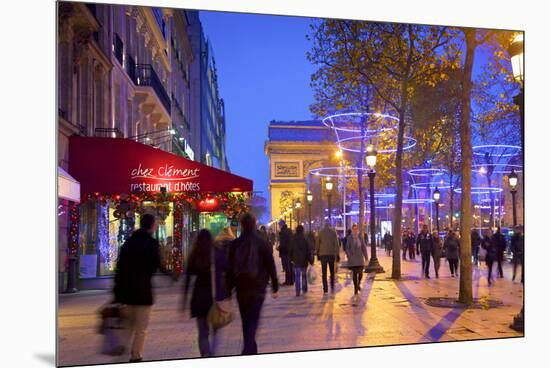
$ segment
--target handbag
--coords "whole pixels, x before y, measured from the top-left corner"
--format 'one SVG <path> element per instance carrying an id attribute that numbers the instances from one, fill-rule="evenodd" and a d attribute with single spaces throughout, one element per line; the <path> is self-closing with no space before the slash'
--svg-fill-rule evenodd
<path id="1" fill-rule="evenodd" d="M 230 298 L 220 301 L 216 301 L 216 286 L 215 263 L 214 250 L 212 246 L 211 251 L 211 260 L 210 264 L 211 280 L 212 300 L 213 302 L 208 312 L 207 316 L 207 320 L 210 326 L 215 330 L 224 327 L 230 323 L 231 323 L 234 318 L 234 314 L 232 310 L 232 304 Z"/>

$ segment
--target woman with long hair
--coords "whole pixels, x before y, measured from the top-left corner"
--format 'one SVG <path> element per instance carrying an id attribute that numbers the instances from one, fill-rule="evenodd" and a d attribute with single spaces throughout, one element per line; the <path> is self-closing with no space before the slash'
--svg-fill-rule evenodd
<path id="1" fill-rule="evenodd" d="M 184 288 L 184 309 L 187 305 L 187 295 L 189 290 L 191 277 L 195 277 L 190 305 L 191 317 L 196 319 L 197 323 L 199 350 L 202 357 L 214 356 L 216 347 L 216 336 L 217 332 L 214 328 L 210 339 L 210 327 L 207 318 L 208 313 L 213 303 L 211 268 L 213 265 L 216 282 L 216 300 L 223 300 L 228 296 L 223 282 L 224 278 L 223 275 L 227 268 L 227 253 L 226 249 L 227 243 L 222 244 L 221 238 L 216 239 L 217 246 L 214 245 L 214 241 L 210 232 L 206 229 L 201 229 L 198 234 L 189 257 Z M 225 228 L 222 232 L 225 240 L 230 237 Z M 215 260 L 212 266 L 211 259 Z"/>

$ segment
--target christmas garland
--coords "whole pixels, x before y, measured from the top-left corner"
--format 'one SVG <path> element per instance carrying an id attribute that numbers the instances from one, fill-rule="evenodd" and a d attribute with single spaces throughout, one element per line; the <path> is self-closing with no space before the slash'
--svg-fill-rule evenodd
<path id="1" fill-rule="evenodd" d="M 181 203 L 186 202 L 195 206 L 197 202 L 206 199 L 217 198 L 220 202 L 222 210 L 228 218 L 235 218 L 242 213 L 249 210 L 247 203 L 248 193 L 235 193 L 221 192 L 199 193 L 195 192 L 189 193 L 184 192 L 174 193 L 159 193 L 139 192 L 141 193 L 121 194 L 107 194 L 95 193 L 87 196 L 87 200 L 96 200 L 105 205 L 109 201 L 116 204 L 124 201 L 135 204 L 145 201 L 168 202 Z"/>
<path id="2" fill-rule="evenodd" d="M 78 205 L 72 204 L 70 207 L 70 215 L 69 238 L 69 246 L 70 256 L 77 256 L 79 247 L 79 226 L 80 218 Z"/>

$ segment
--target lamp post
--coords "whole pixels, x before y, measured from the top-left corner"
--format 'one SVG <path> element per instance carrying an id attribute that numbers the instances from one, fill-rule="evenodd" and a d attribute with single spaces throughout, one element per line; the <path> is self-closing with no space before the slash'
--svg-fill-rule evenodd
<path id="1" fill-rule="evenodd" d="M 298 225 L 300 222 L 300 216 L 301 202 L 299 198 L 298 198 L 295 203 L 296 213 L 296 221 Z"/>
<path id="2" fill-rule="evenodd" d="M 512 168 L 512 172 L 509 174 L 508 178 L 508 182 L 510 187 L 510 191 L 512 195 L 512 204 L 513 222 L 513 226 L 516 227 L 517 225 L 516 204 L 516 197 L 517 189 L 518 177 L 514 170 Z"/>
<path id="3" fill-rule="evenodd" d="M 436 210 L 436 229 L 439 234 L 439 210 L 440 192 L 437 186 L 436 187 L 433 193 L 433 198 L 435 202 Z"/>
<path id="4" fill-rule="evenodd" d="M 328 218 L 332 226 L 331 211 L 331 196 L 333 188 L 333 184 L 330 177 L 327 177 L 326 181 L 325 182 L 325 187 L 327 194 L 328 214 Z"/>
<path id="5" fill-rule="evenodd" d="M 312 192 L 308 190 L 306 195 L 306 199 L 308 204 L 308 214 L 309 232 L 313 231 L 312 230 L 311 219 L 311 210 L 312 206 L 313 196 Z"/>
<path id="6" fill-rule="evenodd" d="M 369 168 L 370 169 L 368 173 L 370 190 L 370 222 L 371 244 L 371 255 L 369 263 L 365 269 L 365 272 L 369 273 L 371 272 L 380 273 L 384 272 L 383 267 L 379 264 L 376 253 L 376 238 L 375 215 L 374 181 L 376 173 L 375 171 L 376 161 L 376 157 L 377 153 L 372 144 L 369 144 L 366 151 L 366 163 Z"/>
<path id="7" fill-rule="evenodd" d="M 291 204 L 288 209 L 290 221 L 290 230 L 292 230 L 292 225 L 293 211 L 293 207 Z"/>

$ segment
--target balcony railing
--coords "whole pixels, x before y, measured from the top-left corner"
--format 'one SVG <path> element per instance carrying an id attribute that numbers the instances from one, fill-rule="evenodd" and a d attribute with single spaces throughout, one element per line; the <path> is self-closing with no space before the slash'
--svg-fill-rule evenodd
<path id="1" fill-rule="evenodd" d="M 123 43 L 119 36 L 115 32 L 113 42 L 113 51 L 117 60 L 119 61 L 120 65 L 123 65 L 123 52 L 124 46 L 123 48 Z"/>
<path id="2" fill-rule="evenodd" d="M 119 138 L 124 138 L 124 134 L 117 128 L 95 128 L 94 132 L 94 136 L 98 137 Z"/>
<path id="3" fill-rule="evenodd" d="M 171 109 L 171 102 L 169 97 L 163 85 L 158 76 L 153 68 L 150 64 L 136 64 L 134 76 L 134 83 L 138 86 L 148 86 L 152 87 L 156 94 L 168 113 L 170 113 Z"/>

